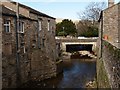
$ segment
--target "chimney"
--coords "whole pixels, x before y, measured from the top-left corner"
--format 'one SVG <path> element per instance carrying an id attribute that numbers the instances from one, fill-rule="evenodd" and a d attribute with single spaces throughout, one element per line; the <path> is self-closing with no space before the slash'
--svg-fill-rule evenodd
<path id="1" fill-rule="evenodd" d="M 108 0 L 108 7 L 110 7 L 114 5 L 114 0 Z"/>

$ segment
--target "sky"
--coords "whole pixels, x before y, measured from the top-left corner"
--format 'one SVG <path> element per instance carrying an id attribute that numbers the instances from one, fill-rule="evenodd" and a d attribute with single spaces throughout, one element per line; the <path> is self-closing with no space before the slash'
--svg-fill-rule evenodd
<path id="1" fill-rule="evenodd" d="M 72 19 L 78 20 L 79 18 L 78 13 L 80 13 L 84 11 L 86 6 L 91 2 L 99 2 L 106 1 L 107 3 L 107 0 L 15 0 L 13 1 L 17 1 L 23 4 L 33 8 L 41 12 L 56 18 Z M 118 3 L 120 0 L 115 0 L 115 3 Z"/>

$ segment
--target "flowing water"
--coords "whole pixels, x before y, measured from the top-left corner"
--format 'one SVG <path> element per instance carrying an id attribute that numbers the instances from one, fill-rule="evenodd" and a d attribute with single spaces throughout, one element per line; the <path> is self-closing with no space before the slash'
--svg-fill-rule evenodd
<path id="1" fill-rule="evenodd" d="M 52 78 L 47 80 L 45 80 L 41 82 L 36 82 L 32 83 L 32 86 L 30 87 L 37 88 L 84 88 L 87 82 L 91 81 L 95 78 L 96 74 L 96 62 L 89 62 L 89 60 L 85 61 L 86 60 L 74 59 L 70 59 L 72 60 L 64 61 L 63 64 L 63 72 L 58 75 L 57 76 L 56 78 Z"/>

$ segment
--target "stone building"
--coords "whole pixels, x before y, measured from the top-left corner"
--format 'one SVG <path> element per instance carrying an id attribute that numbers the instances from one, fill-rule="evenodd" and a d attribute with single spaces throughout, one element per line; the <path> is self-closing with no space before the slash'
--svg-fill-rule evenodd
<path id="1" fill-rule="evenodd" d="M 30 80 L 41 80 L 53 77 L 54 76 L 56 76 L 56 56 L 58 56 L 56 52 L 55 31 L 55 18 L 52 17 L 33 9 L 27 6 L 14 2 L 10 2 L 9 0 L 6 2 L 1 2 L 0 7 L 2 7 L 2 33 L 0 33 L 2 37 L 2 83 L 2 87 L 5 88 L 11 88 L 18 87 L 24 83 L 25 83 Z"/>
<path id="2" fill-rule="evenodd" d="M 120 70 L 120 14 L 119 16 L 120 10 L 120 3 L 116 4 L 114 4 L 114 0 L 108 0 L 108 5 L 109 7 L 102 11 L 101 14 L 99 21 L 100 22 L 99 37 L 99 58 L 103 58 L 102 59 L 104 63 L 104 66 L 107 73 L 107 75 L 109 79 L 109 81 L 111 88 L 120 88 L 120 72 L 119 74 Z"/>
<path id="3" fill-rule="evenodd" d="M 110 2 L 114 0 L 109 0 L 109 4 L 107 5 L 110 6 L 106 9 L 102 11 L 100 21 L 101 19 L 100 25 L 101 23 L 100 27 L 102 28 L 102 31 L 98 32 L 100 33 L 100 37 L 101 35 L 101 33 L 103 37 L 100 38 L 102 38 L 106 40 L 110 43 L 118 48 L 120 48 L 120 32 L 119 34 L 120 30 L 119 31 L 120 24 L 119 26 L 120 22 L 119 24 L 120 15 L 119 17 L 120 9 L 120 3 L 116 4 L 115 4 L 112 2 Z"/>

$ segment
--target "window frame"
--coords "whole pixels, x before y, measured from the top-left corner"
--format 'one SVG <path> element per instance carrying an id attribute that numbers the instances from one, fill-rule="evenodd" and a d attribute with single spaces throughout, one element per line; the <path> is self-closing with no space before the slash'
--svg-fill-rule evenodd
<path id="1" fill-rule="evenodd" d="M 25 30 L 24 26 L 24 22 L 20 21 L 19 24 L 19 31 L 20 33 L 24 33 L 24 28 Z"/>
<path id="2" fill-rule="evenodd" d="M 27 47 L 23 46 L 23 53 L 26 53 L 26 48 Z"/>
<path id="3" fill-rule="evenodd" d="M 47 25 L 47 30 L 50 31 L 50 20 L 48 20 Z"/>
<path id="4" fill-rule="evenodd" d="M 4 23 L 4 30 L 6 33 L 10 33 L 11 31 L 11 21 L 9 20 L 5 20 Z M 8 28 L 6 27 L 9 27 L 9 30 L 7 30 Z M 8 23 L 9 24 L 6 23 L 7 21 Z"/>
<path id="5" fill-rule="evenodd" d="M 42 29 L 42 20 L 40 18 L 38 21 L 39 31 L 43 30 Z"/>

